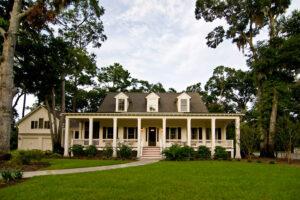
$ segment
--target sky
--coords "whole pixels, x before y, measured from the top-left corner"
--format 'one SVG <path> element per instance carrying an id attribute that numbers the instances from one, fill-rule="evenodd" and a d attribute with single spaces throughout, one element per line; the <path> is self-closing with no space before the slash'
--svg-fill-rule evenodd
<path id="1" fill-rule="evenodd" d="M 217 22 L 207 23 L 203 20 L 196 20 L 194 15 L 195 5 L 195 0 L 101 0 L 101 4 L 105 9 L 105 13 L 103 17 L 104 29 L 108 39 L 103 44 L 100 49 L 88 49 L 97 55 L 97 65 L 99 68 L 111 65 L 114 63 L 119 63 L 131 73 L 132 77 L 148 81 L 151 83 L 161 82 L 165 88 L 174 88 L 178 91 L 182 91 L 188 86 L 200 82 L 204 85 L 212 74 L 214 68 L 220 65 L 246 70 L 246 58 L 231 41 L 226 40 L 215 49 L 207 47 L 205 38 L 210 31 L 218 25 L 224 25 L 224 21 L 218 20 Z M 295 9 L 300 8 L 300 0 L 293 0 L 288 12 Z M 27 106 L 31 106 L 34 101 L 34 97 L 29 95 Z M 22 98 L 17 109 L 21 114 Z"/>

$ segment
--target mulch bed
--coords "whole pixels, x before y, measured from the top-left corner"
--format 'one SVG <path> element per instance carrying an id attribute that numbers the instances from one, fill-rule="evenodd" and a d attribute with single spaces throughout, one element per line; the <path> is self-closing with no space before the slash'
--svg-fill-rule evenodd
<path id="1" fill-rule="evenodd" d="M 20 180 L 8 183 L 7 183 L 2 180 L 0 180 L 0 189 L 3 188 L 15 185 L 26 181 L 30 179 L 28 178 L 24 178 L 20 179 Z"/>

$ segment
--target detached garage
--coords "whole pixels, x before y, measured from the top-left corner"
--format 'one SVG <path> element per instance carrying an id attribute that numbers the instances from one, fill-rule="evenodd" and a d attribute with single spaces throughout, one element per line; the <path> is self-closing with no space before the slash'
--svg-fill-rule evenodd
<path id="1" fill-rule="evenodd" d="M 23 118 L 18 122 L 18 128 L 19 132 L 18 139 L 18 149 L 22 149 L 26 150 L 33 149 L 37 149 L 45 151 L 46 150 L 52 150 L 52 145 L 50 131 L 50 124 L 48 116 L 48 111 L 43 105 L 38 107 L 34 110 L 29 113 Z M 55 118 L 57 121 L 57 125 L 59 120 L 56 116 Z"/>

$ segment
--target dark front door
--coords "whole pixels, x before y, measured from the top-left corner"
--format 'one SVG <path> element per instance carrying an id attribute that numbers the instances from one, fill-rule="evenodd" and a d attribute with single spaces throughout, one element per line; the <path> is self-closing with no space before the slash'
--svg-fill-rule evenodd
<path id="1" fill-rule="evenodd" d="M 149 137 L 148 144 L 150 146 L 156 146 L 156 128 L 154 127 L 150 127 L 149 130 L 149 134 L 148 132 Z"/>

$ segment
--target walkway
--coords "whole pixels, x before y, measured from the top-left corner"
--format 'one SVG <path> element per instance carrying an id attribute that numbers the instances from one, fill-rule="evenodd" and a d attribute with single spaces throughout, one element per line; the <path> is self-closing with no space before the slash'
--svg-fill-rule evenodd
<path id="1" fill-rule="evenodd" d="M 160 160 L 152 159 L 145 159 L 134 162 L 133 162 L 122 164 L 113 165 L 105 166 L 92 167 L 82 168 L 65 169 L 57 170 L 50 170 L 36 171 L 24 172 L 23 175 L 24 178 L 28 178 L 36 176 L 54 175 L 65 174 L 69 174 L 78 173 L 91 172 L 109 170 L 114 169 L 125 168 L 129 167 L 140 166 L 154 163 L 159 161 Z"/>

